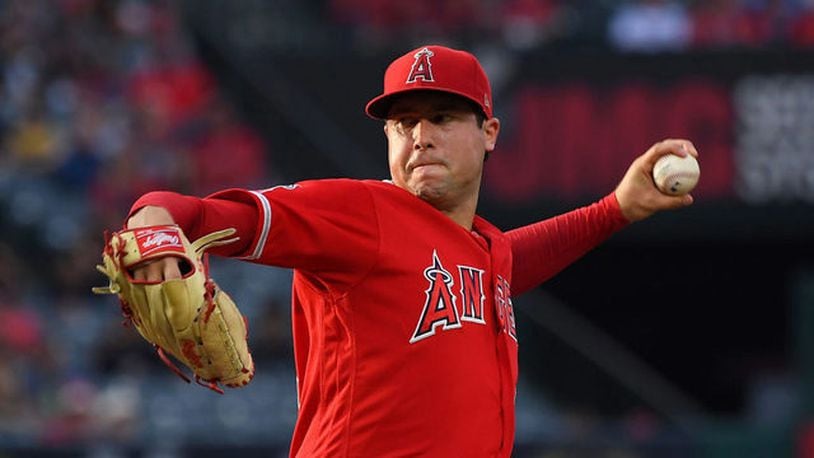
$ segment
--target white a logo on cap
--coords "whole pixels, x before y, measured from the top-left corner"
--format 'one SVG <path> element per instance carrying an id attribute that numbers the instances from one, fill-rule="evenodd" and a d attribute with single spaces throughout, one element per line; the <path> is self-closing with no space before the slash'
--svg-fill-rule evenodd
<path id="1" fill-rule="evenodd" d="M 415 60 L 405 83 L 414 83 L 420 79 L 424 81 L 430 82 L 434 81 L 431 67 L 430 58 L 435 54 L 426 47 L 414 54 Z"/>

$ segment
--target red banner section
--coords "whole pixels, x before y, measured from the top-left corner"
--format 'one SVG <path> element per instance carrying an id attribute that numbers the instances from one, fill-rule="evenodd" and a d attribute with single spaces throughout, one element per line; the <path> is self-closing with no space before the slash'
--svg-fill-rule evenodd
<path id="1" fill-rule="evenodd" d="M 683 137 L 692 140 L 699 150 L 702 176 L 694 195 L 708 199 L 721 199 L 733 196 L 733 113 L 729 86 L 706 78 L 689 77 L 662 85 L 649 82 L 626 82 L 604 87 L 585 82 L 546 85 L 530 84 L 517 88 L 513 103 L 504 116 L 504 130 L 493 159 L 486 164 L 486 191 L 493 199 L 509 203 L 527 203 L 542 199 L 576 201 L 610 192 L 621 178 L 631 161 L 658 140 L 669 137 Z"/>

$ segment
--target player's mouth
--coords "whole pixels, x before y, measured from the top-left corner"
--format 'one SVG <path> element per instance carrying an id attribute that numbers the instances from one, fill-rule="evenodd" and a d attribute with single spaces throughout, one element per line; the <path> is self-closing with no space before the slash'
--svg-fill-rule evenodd
<path id="1" fill-rule="evenodd" d="M 411 172 L 421 168 L 426 168 L 434 166 L 443 166 L 444 164 L 440 162 L 418 162 L 414 164 L 408 164 L 408 171 L 410 171 Z"/>

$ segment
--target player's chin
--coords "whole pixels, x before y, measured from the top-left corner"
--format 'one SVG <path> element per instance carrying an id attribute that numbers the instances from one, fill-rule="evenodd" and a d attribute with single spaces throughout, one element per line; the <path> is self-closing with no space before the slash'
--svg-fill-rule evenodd
<path id="1" fill-rule="evenodd" d="M 441 184 L 437 183 L 422 183 L 422 184 L 413 188 L 413 192 L 416 196 L 425 201 L 436 206 L 445 201 L 447 196 L 447 188 Z"/>

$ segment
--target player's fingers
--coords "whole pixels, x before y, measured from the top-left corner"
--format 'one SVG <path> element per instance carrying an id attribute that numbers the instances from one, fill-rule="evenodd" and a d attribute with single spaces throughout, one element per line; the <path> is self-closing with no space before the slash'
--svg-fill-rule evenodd
<path id="1" fill-rule="evenodd" d="M 679 196 L 675 196 L 674 205 L 676 205 L 672 208 L 677 208 L 684 207 L 690 205 L 694 202 L 694 197 L 690 194 L 686 194 Z"/>
<path id="2" fill-rule="evenodd" d="M 177 279 L 183 278 L 180 270 L 179 259 L 174 257 L 168 257 L 161 260 L 161 264 L 163 268 L 163 276 L 164 280 Z"/>
<path id="3" fill-rule="evenodd" d="M 674 154 L 683 157 L 689 155 L 697 157 L 698 153 L 694 145 L 689 140 L 683 139 L 666 139 L 655 144 L 640 158 L 643 163 L 645 171 L 649 173 L 660 157 L 670 154 Z"/>
<path id="4" fill-rule="evenodd" d="M 169 256 L 159 259 L 148 261 L 140 265 L 132 271 L 132 276 L 134 280 L 142 282 L 156 283 L 171 279 L 180 279 L 182 276 L 179 258 Z"/>
<path id="5" fill-rule="evenodd" d="M 140 268 L 133 269 L 131 273 L 132 278 L 136 281 L 137 281 L 141 282 L 146 281 L 147 278 L 146 269 L 142 267 L 138 267 Z"/>
<path id="6" fill-rule="evenodd" d="M 163 270 L 157 261 L 151 260 L 140 264 L 131 270 L 131 277 L 136 281 L 153 283 L 162 281 L 163 277 Z"/>
<path id="7" fill-rule="evenodd" d="M 699 154 L 695 146 L 691 141 L 687 140 L 685 140 L 688 153 L 693 156 L 697 158 L 699 157 Z"/>
<path id="8" fill-rule="evenodd" d="M 144 267 L 146 274 L 145 280 L 148 282 L 161 282 L 163 279 L 163 268 L 161 264 L 161 260 L 151 262 Z"/>
<path id="9" fill-rule="evenodd" d="M 683 157 L 689 154 L 697 157 L 698 153 L 693 144 L 689 140 L 683 139 L 674 139 L 666 139 L 653 145 L 649 151 L 651 158 L 655 161 L 660 157 L 667 154 L 675 154 Z"/>
<path id="10" fill-rule="evenodd" d="M 687 194 L 683 195 L 677 196 L 672 196 L 662 195 L 658 203 L 654 209 L 655 211 L 675 209 L 685 207 L 690 205 L 695 201 L 691 194 Z"/>

